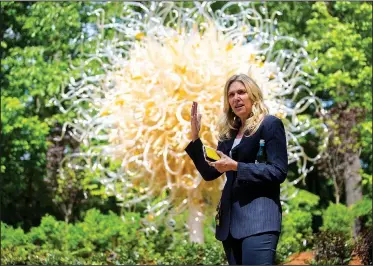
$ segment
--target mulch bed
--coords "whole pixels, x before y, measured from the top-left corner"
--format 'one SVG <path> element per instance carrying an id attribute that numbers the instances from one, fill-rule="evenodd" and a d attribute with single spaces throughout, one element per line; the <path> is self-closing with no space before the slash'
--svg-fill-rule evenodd
<path id="1" fill-rule="evenodd" d="M 289 262 L 282 264 L 285 265 L 309 265 L 309 262 L 312 261 L 312 260 L 314 256 L 313 251 L 307 251 L 295 254 L 294 254 L 289 257 Z M 352 259 L 349 263 L 349 265 L 363 265 L 360 259 L 355 254 L 354 256 L 353 254 Z"/>

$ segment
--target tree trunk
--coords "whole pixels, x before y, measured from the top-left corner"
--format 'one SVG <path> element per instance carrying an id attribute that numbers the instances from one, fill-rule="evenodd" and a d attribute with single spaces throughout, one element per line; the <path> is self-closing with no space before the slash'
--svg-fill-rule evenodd
<path id="1" fill-rule="evenodd" d="M 357 152 L 353 154 L 349 153 L 346 153 L 345 158 L 346 162 L 348 162 L 344 176 L 345 185 L 346 201 L 347 206 L 350 206 L 358 201 L 362 199 L 363 195 L 362 194 L 362 190 L 361 185 L 362 179 L 360 173 L 361 166 L 360 162 L 359 153 Z M 361 229 L 361 223 L 359 219 L 355 219 L 353 227 L 353 234 L 355 239 L 359 233 Z"/>

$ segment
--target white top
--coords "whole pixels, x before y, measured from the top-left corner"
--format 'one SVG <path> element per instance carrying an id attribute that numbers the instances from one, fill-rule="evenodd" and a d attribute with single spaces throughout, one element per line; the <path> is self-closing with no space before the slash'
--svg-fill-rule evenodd
<path id="1" fill-rule="evenodd" d="M 236 146 L 241 142 L 242 138 L 236 138 L 234 141 L 234 142 L 231 149 L 229 153 L 229 155 L 232 159 L 232 152 L 231 154 L 232 149 Z"/>

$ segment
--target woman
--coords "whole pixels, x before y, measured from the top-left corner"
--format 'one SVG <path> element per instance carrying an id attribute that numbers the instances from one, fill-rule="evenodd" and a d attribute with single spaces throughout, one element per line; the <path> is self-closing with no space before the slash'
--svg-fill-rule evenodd
<path id="1" fill-rule="evenodd" d="M 218 161 L 212 162 L 206 161 L 203 154 L 203 145 L 199 137 L 201 115 L 197 113 L 197 103 L 193 102 L 191 113 L 191 122 L 192 140 L 188 145 L 185 150 L 193 161 L 198 171 L 206 181 L 214 180 L 225 172 L 227 179 L 218 208 L 216 232 L 216 238 L 222 242 L 229 264 L 237 265 L 274 264 L 276 249 L 281 228 L 282 212 L 280 201 L 280 184 L 286 179 L 288 166 L 286 139 L 284 128 L 282 121 L 276 117 L 268 114 L 268 110 L 264 104 L 261 90 L 251 78 L 243 74 L 239 74 L 231 77 L 226 83 L 224 90 L 224 110 L 218 126 L 219 137 L 217 152 L 221 157 Z M 267 158 L 265 162 L 256 162 L 260 140 L 264 140 Z"/>

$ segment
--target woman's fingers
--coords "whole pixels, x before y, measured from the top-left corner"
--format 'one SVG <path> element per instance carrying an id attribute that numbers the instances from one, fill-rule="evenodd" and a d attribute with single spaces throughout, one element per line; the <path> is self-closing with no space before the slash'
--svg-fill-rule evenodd
<path id="1" fill-rule="evenodd" d="M 193 102 L 191 110 L 191 121 L 193 125 L 194 123 L 194 126 L 198 127 L 200 123 L 202 115 L 197 113 L 198 103 L 194 102 Z"/>
<path id="2" fill-rule="evenodd" d="M 192 116 L 196 116 L 197 112 L 198 103 L 197 105 L 197 103 L 193 101 L 192 108 Z"/>
<path id="3" fill-rule="evenodd" d="M 200 121 L 197 121 L 201 118 L 200 117 L 197 112 L 198 108 L 198 103 L 193 101 L 191 111 L 191 129 L 192 137 L 193 141 L 198 138 L 198 136 L 200 129 Z"/>
<path id="4" fill-rule="evenodd" d="M 224 154 L 224 153 L 218 150 L 216 151 L 218 155 L 222 158 L 227 155 Z"/>

